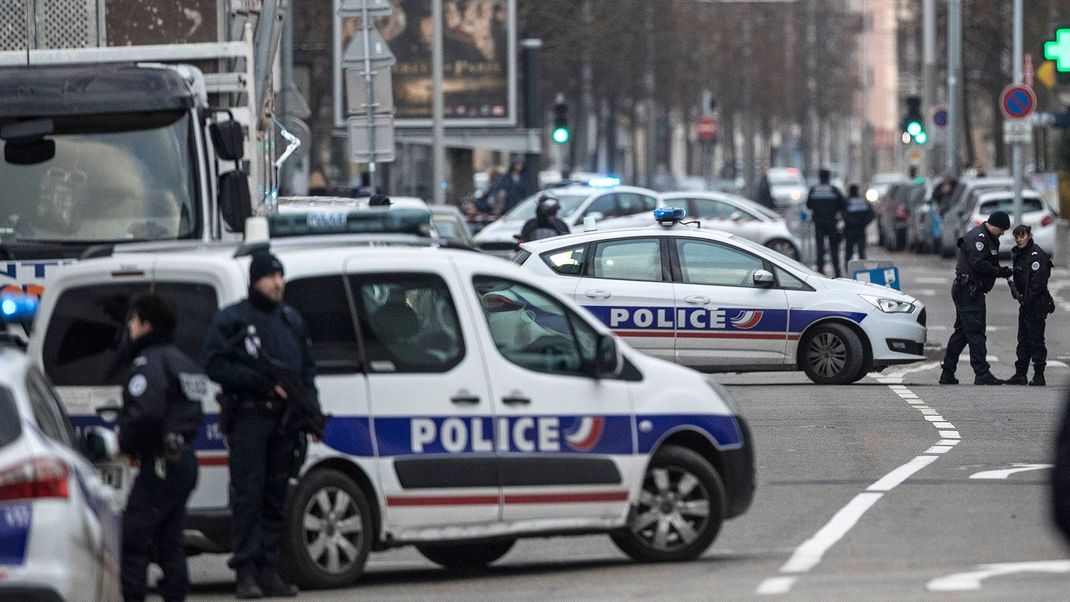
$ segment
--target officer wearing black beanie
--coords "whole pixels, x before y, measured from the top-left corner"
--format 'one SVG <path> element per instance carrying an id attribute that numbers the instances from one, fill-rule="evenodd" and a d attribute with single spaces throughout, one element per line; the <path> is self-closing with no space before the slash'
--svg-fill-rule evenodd
<path id="1" fill-rule="evenodd" d="M 1001 267 L 998 262 L 999 238 L 1010 226 L 1009 216 L 1004 211 L 994 211 L 987 221 L 970 230 L 959 240 L 955 279 L 951 291 L 956 313 L 954 331 L 948 342 L 939 384 L 958 384 L 955 374 L 959 357 L 965 346 L 969 346 L 970 362 L 975 374 L 974 385 L 1000 385 L 1004 382 L 992 374 L 987 360 L 985 295 L 992 289 L 997 278 L 1006 278 L 1014 274 L 1010 267 Z"/>
<path id="2" fill-rule="evenodd" d="M 296 596 L 297 587 L 283 580 L 278 573 L 280 536 L 283 532 L 288 481 L 297 458 L 303 457 L 305 441 L 299 434 L 282 427 L 288 399 L 300 394 L 319 404 L 314 381 L 315 368 L 305 324 L 299 313 L 283 301 L 285 286 L 283 265 L 276 256 L 265 250 L 253 254 L 249 272 L 250 284 L 248 299 L 219 310 L 208 330 L 202 351 L 202 361 L 209 376 L 221 386 L 221 427 L 229 443 L 233 552 L 229 565 L 237 572 L 236 596 L 240 598 Z M 297 373 L 301 391 L 288 390 L 267 365 L 286 366 Z"/>

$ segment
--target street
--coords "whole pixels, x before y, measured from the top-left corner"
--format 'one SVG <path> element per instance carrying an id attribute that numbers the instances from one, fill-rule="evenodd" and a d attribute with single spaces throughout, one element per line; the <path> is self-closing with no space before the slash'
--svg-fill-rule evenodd
<path id="1" fill-rule="evenodd" d="M 698 561 L 673 564 L 638 564 L 627 559 L 605 536 L 521 540 L 511 552 L 479 575 L 453 576 L 408 548 L 372 554 L 360 584 L 347 590 L 302 592 L 302 600 L 523 599 L 742 599 L 786 595 L 801 599 L 937 599 L 951 592 L 988 599 L 1008 599 L 1024 593 L 1031 599 L 1065 599 L 1070 572 L 1067 551 L 1050 523 L 1048 504 L 1052 438 L 1070 372 L 1070 342 L 1063 336 L 1070 321 L 1070 272 L 1057 269 L 1051 280 L 1059 308 L 1048 320 L 1048 387 L 973 387 L 967 352 L 960 360 L 958 386 L 937 386 L 940 360 L 955 317 L 949 294 L 952 260 L 929 255 L 890 254 L 871 247 L 871 255 L 896 261 L 902 271 L 903 289 L 928 305 L 928 361 L 875 373 L 852 386 L 815 386 L 801 373 L 715 375 L 711 378 L 729 387 L 753 430 L 757 457 L 758 492 L 749 512 L 726 523 L 712 548 Z M 994 374 L 1004 379 L 1013 373 L 1017 307 L 1001 280 L 988 299 L 988 344 Z M 233 596 L 233 575 L 219 554 L 191 558 L 192 600 L 223 600 Z"/>

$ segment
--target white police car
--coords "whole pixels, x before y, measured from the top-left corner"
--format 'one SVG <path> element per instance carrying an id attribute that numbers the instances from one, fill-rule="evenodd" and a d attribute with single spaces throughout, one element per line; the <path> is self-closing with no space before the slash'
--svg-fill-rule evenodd
<path id="1" fill-rule="evenodd" d="M 696 558 L 713 542 L 723 520 L 745 512 L 755 489 L 753 455 L 747 427 L 722 388 L 709 385 L 699 373 L 636 353 L 570 301 L 548 291 L 516 266 L 469 251 L 441 249 L 430 239 L 341 235 L 279 239 L 270 244 L 286 267 L 286 300 L 305 315 L 318 368 L 317 384 L 325 411 L 331 414 L 323 442 L 312 446 L 293 495 L 284 548 L 295 579 L 306 586 L 343 586 L 360 577 L 369 550 L 412 544 L 430 559 L 452 569 L 482 566 L 504 555 L 519 537 L 605 532 L 629 555 L 646 561 Z M 100 377 L 114 357 L 113 335 L 121 326 L 127 298 L 150 287 L 182 308 L 176 344 L 196 358 L 204 331 L 215 310 L 247 295 L 247 248 L 223 243 L 201 247 L 170 244 L 118 246 L 112 256 L 82 261 L 49 283 L 29 350 L 54 380 L 77 424 L 96 424 L 95 405 L 118 405 L 121 391 Z M 209 404 L 205 425 L 195 443 L 202 473 L 190 503 L 186 542 L 195 550 L 223 552 L 229 547 L 227 450 L 217 424 L 217 406 Z M 374 211 L 335 220 L 315 220 L 367 233 Z M 272 230 L 296 232 L 298 216 L 287 215 Z M 407 210 L 393 210 L 388 219 L 404 217 Z"/>
<path id="2" fill-rule="evenodd" d="M 49 382 L 18 347 L 0 340 L 0 600 L 69 600 L 108 601 L 120 599 L 119 562 L 121 531 L 120 504 L 114 490 L 102 482 L 95 469 L 82 454 L 83 444 L 73 429 Z M 111 432 L 93 432 L 87 435 L 98 455 L 117 454 L 117 444 Z M 0 324 L 26 309 L 24 300 L 0 296 Z"/>
<path id="3" fill-rule="evenodd" d="M 704 371 L 804 370 L 810 379 L 823 385 L 855 382 L 871 370 L 921 360 L 926 337 L 925 308 L 918 300 L 894 290 L 844 279 L 830 280 L 801 264 L 739 236 L 682 224 L 683 210 L 664 209 L 657 212 L 663 223 L 648 228 L 574 234 L 523 244 L 514 261 L 562 293 L 573 298 L 634 347 L 651 355 Z"/>
<path id="4" fill-rule="evenodd" d="M 560 206 L 557 217 L 564 221 L 573 232 L 582 231 L 585 218 L 592 217 L 601 230 L 634 227 L 653 223 L 651 212 L 664 204 L 655 191 L 642 188 L 614 185 L 618 182 L 614 179 L 609 181 L 614 186 L 574 185 L 542 191 L 525 199 L 496 221 L 481 230 L 474 238 L 476 244 L 481 250 L 496 254 L 511 255 L 517 248 L 517 239 L 526 221 L 534 217 L 538 199 L 545 193 L 551 194 L 559 200 Z"/>

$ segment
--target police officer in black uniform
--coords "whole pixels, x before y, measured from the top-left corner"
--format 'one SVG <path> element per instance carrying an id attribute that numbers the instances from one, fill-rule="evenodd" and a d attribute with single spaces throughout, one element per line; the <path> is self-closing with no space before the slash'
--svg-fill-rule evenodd
<path id="1" fill-rule="evenodd" d="M 1028 384 L 1032 386 L 1042 386 L 1046 384 L 1044 376 L 1047 353 L 1044 336 L 1047 316 L 1054 308 L 1054 301 L 1047 287 L 1052 265 L 1048 255 L 1033 240 L 1030 226 L 1018 225 L 1012 231 L 1016 244 L 1012 251 L 1014 272 L 1012 286 L 1012 291 L 1019 304 L 1017 357 L 1015 373 L 1006 384 L 1025 385 L 1030 358 L 1034 365 L 1034 377 Z"/>
<path id="2" fill-rule="evenodd" d="M 861 194 L 859 184 L 850 184 L 847 202 L 843 213 L 844 225 L 844 230 L 846 241 L 845 262 L 850 262 L 856 249 L 859 259 L 866 260 L 866 228 L 875 216 L 871 205 Z"/>
<path id="3" fill-rule="evenodd" d="M 841 272 L 839 258 L 839 248 L 840 236 L 837 225 L 840 218 L 846 210 L 846 203 L 841 191 L 830 183 L 830 172 L 826 169 L 820 169 L 819 174 L 819 183 L 810 189 L 806 205 L 811 212 L 815 228 L 816 244 L 816 256 L 817 271 L 824 273 L 825 255 L 825 244 L 827 240 L 836 279 L 841 277 Z"/>
<path id="4" fill-rule="evenodd" d="M 556 197 L 545 193 L 539 200 L 536 206 L 536 216 L 526 221 L 521 230 L 520 240 L 527 242 L 570 233 L 569 227 L 563 221 L 556 217 L 561 204 Z"/>
<path id="5" fill-rule="evenodd" d="M 145 295 L 132 299 L 127 325 L 129 338 L 122 356 L 131 363 L 127 370 L 120 421 L 119 442 L 123 452 L 138 459 L 140 469 L 129 496 L 123 519 L 122 565 L 121 569 L 123 596 L 126 601 L 143 601 L 147 593 L 147 569 L 153 550 L 164 575 L 158 586 L 159 593 L 167 602 L 184 600 L 190 588 L 182 535 L 186 503 L 197 481 L 197 463 L 191 446 L 201 422 L 203 401 L 209 396 L 210 384 L 202 370 L 173 344 L 176 322 L 174 310 L 159 296 Z"/>
<path id="6" fill-rule="evenodd" d="M 986 358 L 986 309 L 984 295 L 992 289 L 997 278 L 1009 278 L 1013 273 L 1010 267 L 1000 266 L 998 261 L 999 238 L 1010 226 L 1009 216 L 1004 211 L 996 211 L 991 214 L 986 222 L 970 230 L 959 240 L 955 279 L 952 288 L 952 297 L 956 310 L 956 320 L 953 333 L 948 341 L 939 384 L 959 384 L 954 375 L 961 352 L 968 344 L 971 366 L 975 373 L 974 383 L 980 385 L 999 385 L 1004 383 L 992 374 Z"/>
<path id="7" fill-rule="evenodd" d="M 206 336 L 202 356 L 208 375 L 221 386 L 222 426 L 229 445 L 233 554 L 229 564 L 236 572 L 236 594 L 238 598 L 297 596 L 297 587 L 283 580 L 278 572 L 280 537 L 284 527 L 288 481 L 304 452 L 304 442 L 299 433 L 284 427 L 288 406 L 298 394 L 310 399 L 318 407 L 318 397 L 314 383 L 315 367 L 304 322 L 296 309 L 282 302 L 285 285 L 283 265 L 277 257 L 263 249 L 253 254 L 249 272 L 250 286 L 247 299 L 222 309 L 216 314 Z M 275 364 L 292 368 L 303 391 L 288 389 L 265 363 L 270 359 Z"/>

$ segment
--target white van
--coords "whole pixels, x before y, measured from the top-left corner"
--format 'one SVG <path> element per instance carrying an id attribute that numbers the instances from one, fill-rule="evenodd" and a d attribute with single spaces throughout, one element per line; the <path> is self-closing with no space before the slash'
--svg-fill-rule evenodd
<path id="1" fill-rule="evenodd" d="M 313 444 L 292 492 L 284 545 L 294 580 L 306 587 L 348 586 L 361 575 L 369 551 L 411 544 L 436 563 L 460 569 L 485 565 L 504 555 L 519 537 L 605 532 L 630 556 L 647 561 L 697 558 L 713 541 L 723 520 L 743 513 L 751 503 L 755 485 L 753 453 L 747 427 L 722 388 L 712 386 L 696 372 L 637 353 L 572 302 L 546 290 L 516 266 L 472 252 L 436 248 L 433 241 L 394 237 L 388 246 L 358 235 L 280 239 L 270 245 L 286 266 L 286 301 L 302 312 L 312 336 L 321 402 L 330 417 L 323 443 Z M 130 295 L 150 289 L 171 299 L 181 310 L 176 344 L 196 358 L 204 331 L 216 309 L 246 297 L 249 245 L 219 244 L 196 246 L 171 243 L 117 248 L 111 256 L 80 261 L 48 284 L 28 350 L 53 380 L 76 426 L 101 424 L 97 408 L 118 406 L 121 390 L 107 379 Z M 195 444 L 202 473 L 190 503 L 186 540 L 192 550 L 221 553 L 229 550 L 227 451 L 213 402 Z"/>

